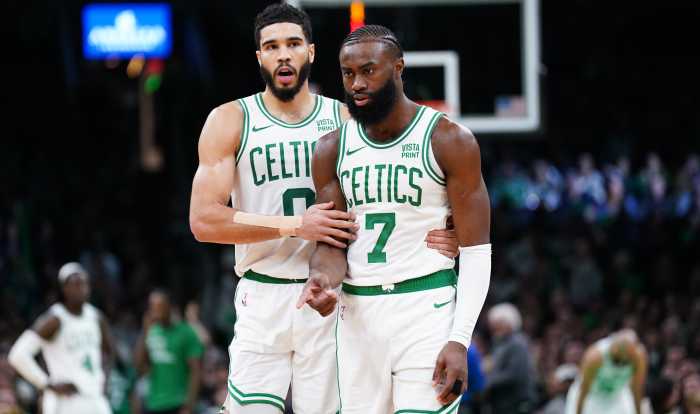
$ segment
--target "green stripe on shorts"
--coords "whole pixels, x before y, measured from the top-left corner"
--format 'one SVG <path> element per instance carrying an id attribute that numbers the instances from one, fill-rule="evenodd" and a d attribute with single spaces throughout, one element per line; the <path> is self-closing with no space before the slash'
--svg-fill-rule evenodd
<path id="1" fill-rule="evenodd" d="M 451 403 L 444 406 L 438 409 L 433 411 L 429 410 L 405 409 L 398 410 L 393 414 L 452 414 L 457 412 L 461 400 L 461 396 Z"/>
<path id="2" fill-rule="evenodd" d="M 278 278 L 258 273 L 251 270 L 249 270 L 244 273 L 243 277 L 251 280 L 263 283 L 276 284 L 287 284 L 304 283 L 308 280 L 306 278 L 292 279 Z"/>
<path id="3" fill-rule="evenodd" d="M 357 286 L 344 283 L 342 287 L 343 292 L 354 295 L 367 296 L 408 293 L 439 288 L 447 286 L 454 286 L 457 282 L 457 276 L 453 269 L 444 269 L 425 276 L 407 280 L 393 284 L 386 285 L 364 286 Z"/>
<path id="4" fill-rule="evenodd" d="M 265 404 L 272 405 L 278 408 L 283 412 L 285 411 L 285 401 L 280 397 L 272 394 L 262 393 L 244 393 L 234 386 L 232 382 L 229 379 L 228 386 L 229 393 L 240 405 L 257 404 Z"/>
<path id="5" fill-rule="evenodd" d="M 342 411 L 342 399 L 340 391 L 340 387 L 339 372 L 340 372 L 338 355 L 339 349 L 338 337 L 339 317 L 340 312 L 336 312 L 335 338 L 336 350 L 336 380 L 338 391 L 339 405 L 339 409 L 335 414 L 340 414 Z"/>

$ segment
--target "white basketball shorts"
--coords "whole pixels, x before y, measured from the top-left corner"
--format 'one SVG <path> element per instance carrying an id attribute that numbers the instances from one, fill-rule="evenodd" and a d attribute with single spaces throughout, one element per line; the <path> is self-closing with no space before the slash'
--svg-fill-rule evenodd
<path id="1" fill-rule="evenodd" d="M 341 414 L 418 414 L 422 413 L 441 414 L 456 413 L 459 407 L 460 397 L 450 404 L 443 406 L 436 400 L 438 394 L 432 385 L 432 377 L 437 357 L 447 341 L 454 319 L 456 275 L 451 269 L 392 285 L 363 287 L 344 285 L 341 295 L 337 329 L 339 386 L 341 402 Z"/>
<path id="2" fill-rule="evenodd" d="M 308 306 L 297 310 L 295 306 L 304 286 L 303 281 L 286 281 L 248 271 L 237 287 L 235 297 L 236 320 L 233 340 L 229 347 L 230 363 L 228 384 L 229 396 L 225 405 L 230 414 L 236 414 L 236 407 L 263 404 L 276 407 L 283 412 L 285 399 L 291 382 L 293 409 L 296 414 L 336 414 L 339 407 L 336 373 L 336 345 L 334 331 L 336 320 L 335 314 L 324 318 Z"/>

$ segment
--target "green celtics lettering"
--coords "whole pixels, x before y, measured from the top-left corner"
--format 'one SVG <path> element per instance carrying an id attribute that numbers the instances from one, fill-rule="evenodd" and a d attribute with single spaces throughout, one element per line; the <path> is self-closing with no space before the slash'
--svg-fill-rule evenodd
<path id="1" fill-rule="evenodd" d="M 266 183 L 288 178 L 311 177 L 311 167 L 310 163 L 311 157 L 316 145 L 315 141 L 311 142 L 307 141 L 288 141 L 290 142 L 269 143 L 264 145 L 251 147 L 248 154 L 250 166 L 255 186 L 260 186 Z"/>
<path id="2" fill-rule="evenodd" d="M 340 174 L 341 185 L 346 193 L 348 208 L 365 204 L 386 202 L 405 203 L 415 206 L 421 206 L 423 191 L 419 183 L 419 179 L 423 178 L 423 172 L 420 168 L 398 164 L 385 163 L 361 166 L 356 166 L 351 169 L 343 169 Z"/>

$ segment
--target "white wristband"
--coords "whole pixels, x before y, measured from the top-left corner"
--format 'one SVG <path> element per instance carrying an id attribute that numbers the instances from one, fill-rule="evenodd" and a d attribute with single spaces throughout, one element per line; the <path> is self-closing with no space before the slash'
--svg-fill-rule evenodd
<path id="1" fill-rule="evenodd" d="M 471 343 L 472 334 L 487 295 L 490 281 L 491 263 L 491 244 L 478 245 L 460 248 L 459 263 L 459 270 L 457 286 L 456 305 L 453 328 L 447 340 L 457 342 L 468 348 Z"/>

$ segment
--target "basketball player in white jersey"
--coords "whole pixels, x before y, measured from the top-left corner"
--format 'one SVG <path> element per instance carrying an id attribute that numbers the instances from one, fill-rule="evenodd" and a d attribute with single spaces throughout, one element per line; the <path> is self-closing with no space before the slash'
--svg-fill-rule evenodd
<path id="1" fill-rule="evenodd" d="M 584 355 L 577 378 L 567 394 L 566 409 L 566 414 L 599 414 L 603 413 L 626 414 L 641 414 L 641 406 L 647 372 L 647 354 L 644 347 L 639 341 L 634 331 L 630 330 L 621 330 L 591 345 Z"/>
<path id="2" fill-rule="evenodd" d="M 198 241 L 236 244 L 236 273 L 242 277 L 235 294 L 236 321 L 233 340 L 229 348 L 230 360 L 229 394 L 224 408 L 230 413 L 274 413 L 284 410 L 284 402 L 291 382 L 295 414 L 331 414 L 338 410 L 335 351 L 334 321 L 320 316 L 312 310 L 295 311 L 294 306 L 308 275 L 310 257 L 316 240 L 344 248 L 357 229 L 352 214 L 332 209 L 333 203 L 314 204 L 315 194 L 311 172 L 311 159 L 318 137 L 335 129 L 349 116 L 340 102 L 309 92 L 308 78 L 315 51 L 312 42 L 310 20 L 304 12 L 285 4 L 275 4 L 260 12 L 255 23 L 256 55 L 266 87 L 263 92 L 222 105 L 212 112 L 206 122 L 199 141 L 199 166 L 193 182 L 190 216 L 191 229 Z M 443 230 L 428 236 L 431 248 L 452 256 L 456 255 L 456 244 Z"/>
<path id="3" fill-rule="evenodd" d="M 88 303 L 89 293 L 88 274 L 80 264 L 71 261 L 60 268 L 58 278 L 62 292 L 62 301 L 51 306 L 47 312 L 37 319 L 33 327 L 25 331 L 17 340 L 10 351 L 8 360 L 21 376 L 43 392 L 42 409 L 43 414 L 110 414 L 111 410 L 104 394 L 106 373 L 103 369 L 103 362 L 111 361 L 113 347 L 107 323 L 100 311 Z M 48 368 L 48 374 L 39 366 L 35 358 L 40 350 Z"/>
<path id="4" fill-rule="evenodd" d="M 325 316 L 331 313 L 339 297 L 333 289 L 343 281 L 337 327 L 339 387 L 342 413 L 373 414 L 400 413 L 455 413 L 467 381 L 466 355 L 474 327 L 488 291 L 491 262 L 489 197 L 481 173 L 479 146 L 471 133 L 434 110 L 417 104 L 405 96 L 401 77 L 404 66 L 402 49 L 393 33 L 383 26 L 370 25 L 357 30 L 344 39 L 339 58 L 347 105 L 353 118 L 337 130 L 321 138 L 313 159 L 313 176 L 319 202 L 333 202 L 337 208 L 354 212 L 360 225 L 356 240 L 345 249 L 319 242 L 311 260 L 310 275 L 297 305 L 304 309 L 305 302 Z M 454 260 L 426 247 L 422 240 L 428 230 L 444 226 L 451 211 L 460 248 L 459 279 L 453 270 Z"/>

